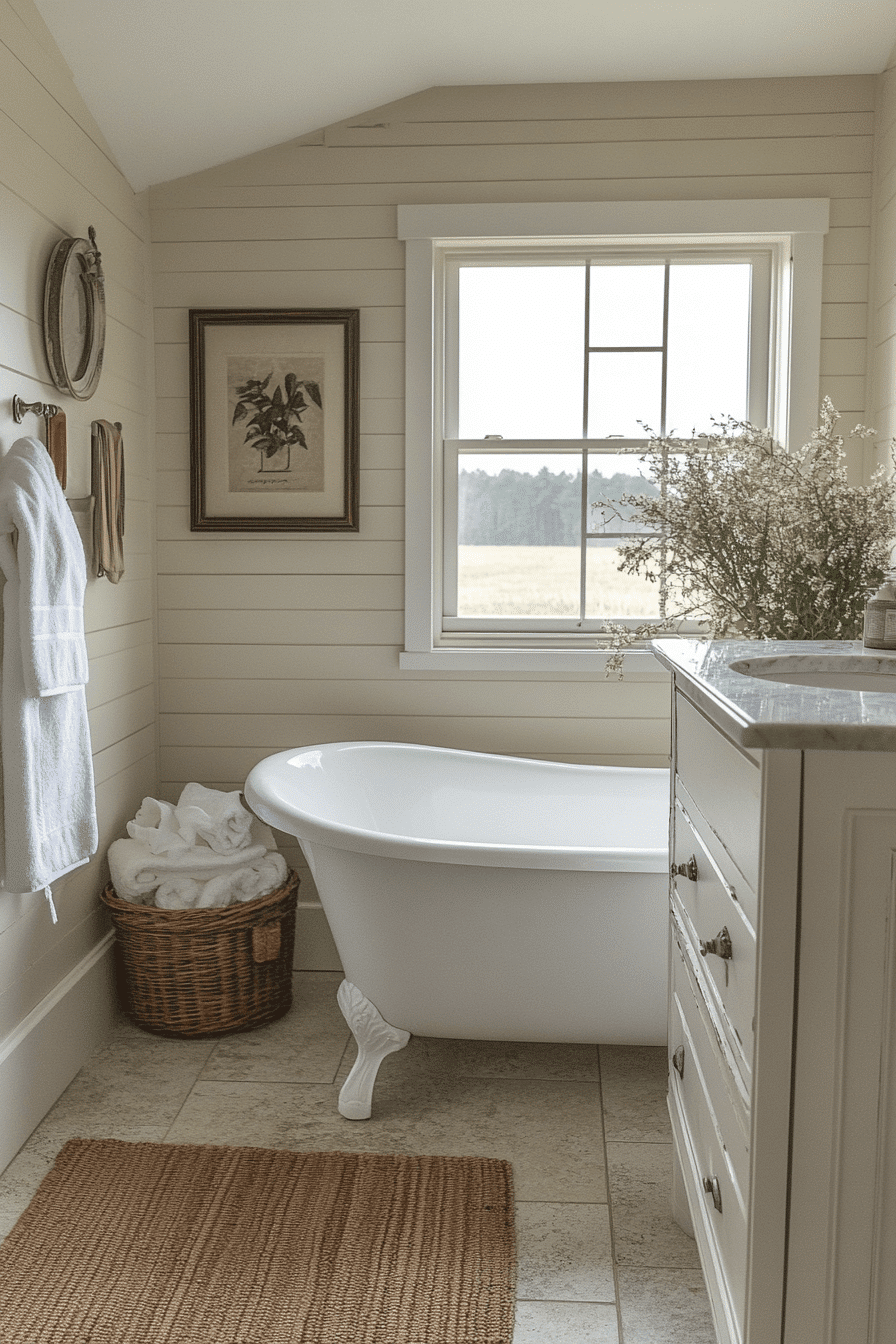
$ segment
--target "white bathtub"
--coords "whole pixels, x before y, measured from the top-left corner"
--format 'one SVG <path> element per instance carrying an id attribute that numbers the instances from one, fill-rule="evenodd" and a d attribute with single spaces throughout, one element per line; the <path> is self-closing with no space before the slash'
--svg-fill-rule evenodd
<path id="1" fill-rule="evenodd" d="M 409 1033 L 467 1039 L 644 1044 L 666 1043 L 669 776 L 666 769 L 573 766 L 397 743 L 349 741 L 281 752 L 259 763 L 245 782 L 245 799 L 261 819 L 300 840 L 345 970 L 338 1000 L 360 1045 L 358 1061 L 340 1099 L 340 1111 L 353 1119 L 368 1116 L 374 1078 L 382 1057 L 406 1043 Z"/>

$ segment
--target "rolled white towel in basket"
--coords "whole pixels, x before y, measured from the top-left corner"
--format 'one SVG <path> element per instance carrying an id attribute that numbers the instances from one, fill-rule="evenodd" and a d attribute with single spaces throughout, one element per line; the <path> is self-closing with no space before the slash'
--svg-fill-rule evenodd
<path id="1" fill-rule="evenodd" d="M 158 888 L 162 883 L 181 876 L 204 882 L 261 860 L 275 848 L 273 834 L 263 823 L 255 821 L 252 830 L 252 844 L 228 856 L 219 854 L 205 846 L 155 855 L 142 839 L 118 839 L 109 846 L 108 858 L 112 883 L 118 895 L 125 899 L 138 902 Z"/>
<path id="2" fill-rule="evenodd" d="M 190 877 L 175 875 L 160 884 L 148 903 L 163 909 L 181 909 L 194 908 L 203 889 L 203 884 Z"/>
<path id="3" fill-rule="evenodd" d="M 216 908 L 249 901 L 271 893 L 285 882 L 287 873 L 286 861 L 279 852 L 274 851 L 255 863 L 215 877 L 206 882 L 195 899 L 195 908 Z M 158 903 L 158 892 L 155 899 Z"/>

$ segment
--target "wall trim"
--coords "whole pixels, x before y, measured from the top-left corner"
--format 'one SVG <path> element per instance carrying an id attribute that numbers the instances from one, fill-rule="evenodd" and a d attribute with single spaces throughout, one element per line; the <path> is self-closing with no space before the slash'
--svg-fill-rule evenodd
<path id="1" fill-rule="evenodd" d="M 109 1040 L 116 1017 L 112 951 L 115 935 L 111 930 L 35 1007 L 0 1044 L 0 1171 L 6 1167 L 91 1055 Z"/>

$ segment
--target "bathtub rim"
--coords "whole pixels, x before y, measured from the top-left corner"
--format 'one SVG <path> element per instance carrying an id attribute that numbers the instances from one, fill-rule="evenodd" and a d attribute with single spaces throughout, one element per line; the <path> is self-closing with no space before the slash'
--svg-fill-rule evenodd
<path id="1" fill-rule="evenodd" d="M 566 772 L 636 770 L 666 778 L 668 790 L 669 769 L 665 767 L 606 767 L 542 761 L 536 759 L 385 740 L 347 740 L 290 748 L 264 758 L 250 771 L 243 790 L 246 803 L 262 821 L 307 844 L 346 849 L 356 853 L 421 862 L 529 869 L 556 869 L 602 872 L 669 873 L 668 843 L 660 847 L 549 847 L 438 840 L 378 831 L 332 822 L 302 812 L 275 786 L 273 777 L 279 766 L 304 753 L 340 748 L 390 747 L 400 751 L 423 752 L 492 760 L 516 768 L 533 766 Z"/>

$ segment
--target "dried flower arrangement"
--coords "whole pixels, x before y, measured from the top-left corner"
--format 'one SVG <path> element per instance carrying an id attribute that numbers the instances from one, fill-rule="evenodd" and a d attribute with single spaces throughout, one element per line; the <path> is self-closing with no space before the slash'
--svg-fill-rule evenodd
<path id="1" fill-rule="evenodd" d="M 715 638 L 802 640 L 850 640 L 860 637 L 865 599 L 889 567 L 896 531 L 896 476 L 879 466 L 866 486 L 848 485 L 843 439 L 834 430 L 839 417 L 829 398 L 824 398 L 818 427 L 800 450 L 792 453 L 775 442 L 769 432 L 733 419 L 715 424 L 711 434 L 685 440 L 653 436 L 642 459 L 660 494 L 624 496 L 622 503 L 631 506 L 633 521 L 649 530 L 621 546 L 620 571 L 641 574 L 660 585 L 660 619 L 634 629 L 607 622 L 611 654 L 606 672 L 620 674 L 624 650 L 658 634 L 680 631 L 685 621 L 700 621 Z M 851 434 L 865 439 L 875 432 L 858 425 Z M 592 507 L 607 507 L 609 501 L 596 501 Z M 676 609 L 669 611 L 670 593 Z"/>

